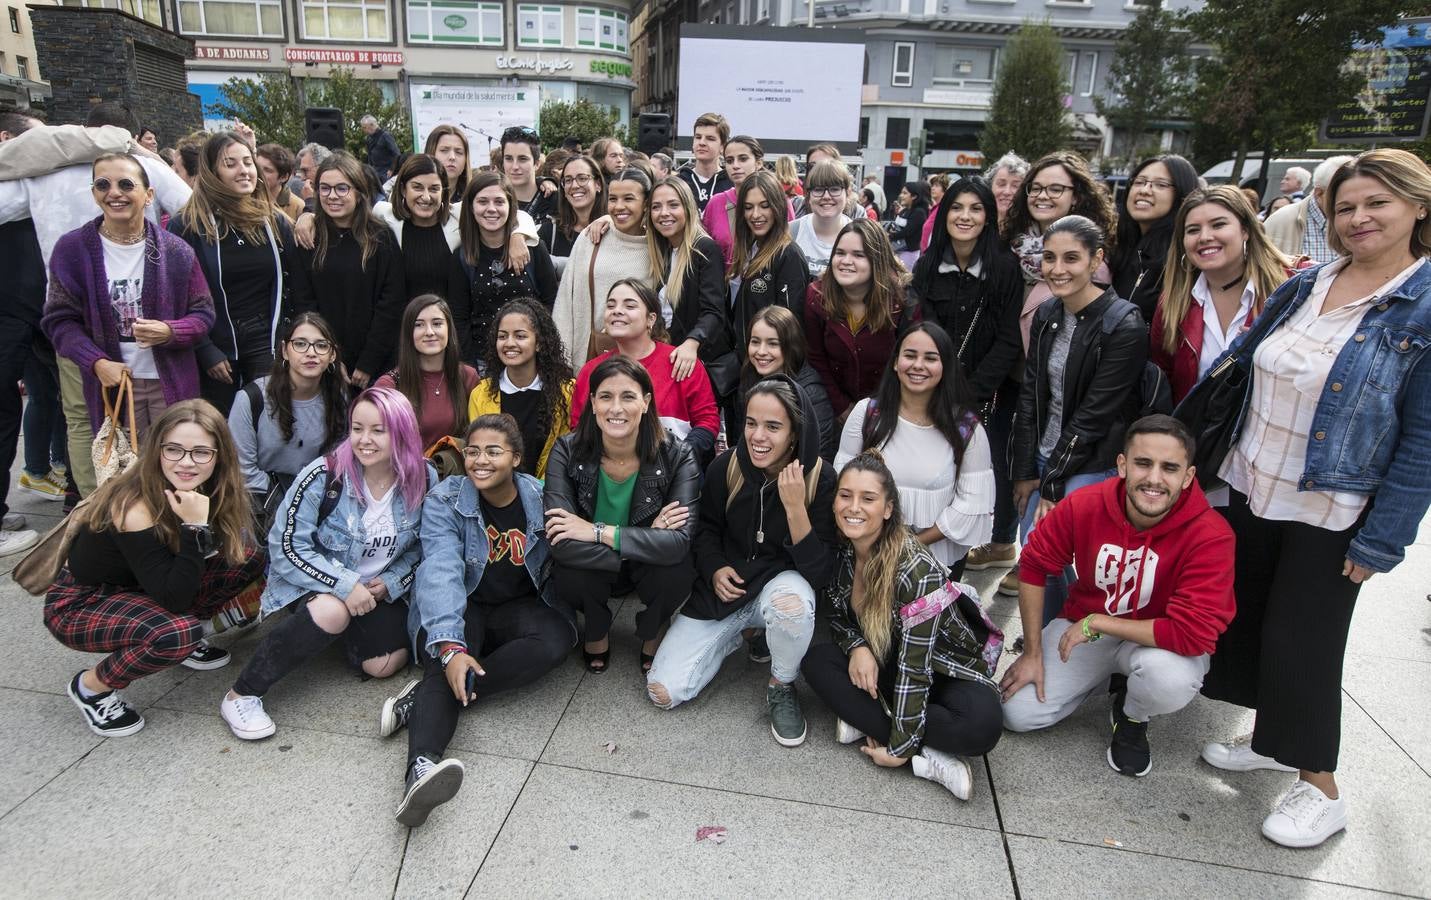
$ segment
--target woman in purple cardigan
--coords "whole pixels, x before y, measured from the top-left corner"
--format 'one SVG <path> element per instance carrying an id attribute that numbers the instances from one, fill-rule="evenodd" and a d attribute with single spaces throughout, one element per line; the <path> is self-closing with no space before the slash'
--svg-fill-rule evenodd
<path id="1" fill-rule="evenodd" d="M 103 216 L 60 238 L 54 249 L 42 328 L 60 355 L 75 362 L 83 374 L 85 395 L 93 426 L 97 431 L 104 417 L 101 389 L 116 387 L 127 370 L 133 380 L 136 428 L 141 434 L 170 404 L 199 396 L 199 379 L 194 347 L 207 333 L 215 318 L 208 284 L 191 248 L 183 240 L 147 222 L 143 211 L 154 200 L 144 168 L 129 154 L 107 154 L 93 162 L 92 194 Z"/>

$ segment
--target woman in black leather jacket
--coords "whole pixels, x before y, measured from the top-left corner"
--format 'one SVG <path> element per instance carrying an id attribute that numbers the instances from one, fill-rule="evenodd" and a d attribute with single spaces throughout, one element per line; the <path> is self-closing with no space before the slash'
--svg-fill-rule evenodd
<path id="1" fill-rule="evenodd" d="M 1105 233 L 1094 222 L 1081 216 L 1066 216 L 1045 230 L 1041 270 L 1055 296 L 1044 302 L 1034 315 L 1022 389 L 1014 425 L 1012 470 L 1015 503 L 1022 518 L 1024 543 L 1039 520 L 1070 492 L 1113 476 L 1125 431 L 1141 407 L 1140 382 L 1148 351 L 1146 326 L 1136 307 L 1090 280 L 1103 261 Z M 1056 614 L 1063 602 L 1062 586 L 1051 579 L 1046 594 L 1046 615 Z"/>
<path id="2" fill-rule="evenodd" d="M 651 379 L 639 362 L 615 355 L 599 364 L 591 375 L 588 396 L 573 401 L 587 404 L 575 433 L 559 438 L 550 453 L 545 484 L 546 530 L 553 556 L 552 574 L 557 601 L 583 613 L 583 650 L 589 672 L 603 674 L 609 665 L 610 597 L 635 590 L 643 606 L 636 616 L 642 678 L 650 667 L 666 623 L 689 594 L 695 576 L 690 551 L 699 494 L 699 471 L 686 443 L 665 432 L 655 409 Z"/>

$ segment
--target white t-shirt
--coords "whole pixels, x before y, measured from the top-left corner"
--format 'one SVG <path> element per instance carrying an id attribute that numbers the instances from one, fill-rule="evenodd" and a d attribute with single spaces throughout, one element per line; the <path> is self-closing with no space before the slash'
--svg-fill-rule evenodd
<path id="1" fill-rule="evenodd" d="M 833 244 L 827 244 L 820 241 L 816 233 L 814 214 L 794 220 L 790 226 L 792 240 L 805 258 L 812 277 L 817 279 L 828 268 L 833 250 Z M 841 214 L 839 227 L 843 229 L 851 221 L 849 217 Z"/>
<path id="2" fill-rule="evenodd" d="M 366 536 L 365 547 L 359 560 L 357 570 L 362 582 L 366 583 L 386 570 L 394 558 L 397 547 L 397 531 L 392 505 L 396 495 L 395 484 L 380 498 L 373 498 L 364 482 L 363 489 L 366 502 L 363 517 L 363 523 Z"/>
<path id="3" fill-rule="evenodd" d="M 133 336 L 133 324 L 136 319 L 145 317 L 142 308 L 142 291 L 147 241 L 130 244 L 120 244 L 101 235 L 101 239 L 110 301 L 117 325 L 123 362 L 130 368 L 134 378 L 159 379 L 151 348 L 140 348 Z"/>

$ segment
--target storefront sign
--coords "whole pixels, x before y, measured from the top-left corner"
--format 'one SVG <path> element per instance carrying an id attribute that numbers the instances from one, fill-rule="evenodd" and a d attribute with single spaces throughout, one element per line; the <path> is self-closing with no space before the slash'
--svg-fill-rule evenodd
<path id="1" fill-rule="evenodd" d="M 496 67 L 501 70 L 522 69 L 531 70 L 540 73 L 572 70 L 574 66 L 573 59 L 561 57 L 553 58 L 544 58 L 540 56 L 523 56 L 525 57 L 498 55 L 495 61 Z"/>
<path id="2" fill-rule="evenodd" d="M 261 47 L 213 46 L 194 45 L 195 59 L 200 60 L 244 61 L 255 62 L 270 62 L 270 49 Z"/>
<path id="3" fill-rule="evenodd" d="M 595 60 L 590 60 L 590 71 L 595 74 L 604 74 L 617 77 L 631 78 L 633 74 L 633 68 L 631 64 L 605 60 Z"/>
<path id="4" fill-rule="evenodd" d="M 285 49 L 285 60 L 291 63 L 358 64 L 379 64 L 402 65 L 404 61 L 404 53 L 395 51 L 362 50 L 303 48 L 289 47 Z"/>
<path id="5" fill-rule="evenodd" d="M 1358 77 L 1361 88 L 1355 96 L 1337 104 L 1322 124 L 1322 139 L 1331 142 L 1385 142 L 1418 141 L 1425 138 L 1431 118 L 1431 19 L 1407 19 L 1383 30 L 1382 40 L 1377 44 L 1357 46 L 1343 68 Z"/>
<path id="6" fill-rule="evenodd" d="M 512 126 L 537 127 L 540 96 L 536 89 L 474 85 L 410 82 L 409 87 L 416 149 L 421 150 L 428 134 L 439 125 L 450 124 L 462 130 L 471 144 L 476 148 L 493 146 L 505 129 Z M 483 153 L 473 151 L 480 158 L 485 158 Z"/>

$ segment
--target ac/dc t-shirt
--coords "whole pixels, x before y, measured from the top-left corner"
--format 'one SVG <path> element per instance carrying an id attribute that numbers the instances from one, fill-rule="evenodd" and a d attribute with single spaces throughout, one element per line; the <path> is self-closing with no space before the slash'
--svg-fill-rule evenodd
<path id="1" fill-rule="evenodd" d="M 505 507 L 495 507 L 484 496 L 480 501 L 488 545 L 488 557 L 479 585 L 468 600 L 481 605 L 493 605 L 536 596 L 535 586 L 525 566 L 527 520 L 519 494 Z"/>

